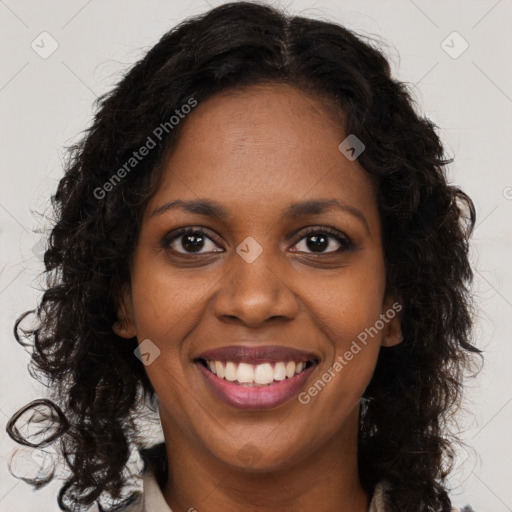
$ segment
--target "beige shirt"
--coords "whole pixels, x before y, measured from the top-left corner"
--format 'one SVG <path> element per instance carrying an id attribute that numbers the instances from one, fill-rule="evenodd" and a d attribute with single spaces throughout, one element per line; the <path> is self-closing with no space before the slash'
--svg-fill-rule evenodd
<path id="1" fill-rule="evenodd" d="M 118 512 L 172 512 L 163 495 L 153 472 L 149 471 L 143 475 L 143 491 L 141 496 L 136 501 Z M 382 482 L 377 485 L 369 507 L 368 512 L 391 512 L 386 505 L 384 497 L 384 493 L 386 489 L 386 484 Z M 194 507 L 190 507 L 186 512 L 198 512 Z M 89 512 L 100 512 L 98 508 L 92 508 Z M 459 511 L 453 508 L 453 512 Z"/>

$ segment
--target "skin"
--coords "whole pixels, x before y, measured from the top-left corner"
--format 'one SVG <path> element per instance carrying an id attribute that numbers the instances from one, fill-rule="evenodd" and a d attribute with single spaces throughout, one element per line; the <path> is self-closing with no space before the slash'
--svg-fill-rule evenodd
<path id="1" fill-rule="evenodd" d="M 168 159 L 156 192 L 146 209 L 133 261 L 131 280 L 119 308 L 115 332 L 126 338 L 149 339 L 161 352 L 145 369 L 157 394 L 169 463 L 169 478 L 162 491 L 173 512 L 184 512 L 194 508 L 201 512 L 243 510 L 247 512 L 275 511 L 366 512 L 371 498 L 362 490 L 357 471 L 357 441 L 360 398 L 370 381 L 381 347 L 400 343 L 400 322 L 398 314 L 305 406 L 295 398 L 271 410 L 243 411 L 221 402 L 209 389 L 193 358 L 206 349 L 236 344 L 278 344 L 314 352 L 320 361 L 305 385 L 306 390 L 343 356 L 357 336 L 389 310 L 396 298 L 385 296 L 385 266 L 375 191 L 369 176 L 356 161 L 349 161 L 337 148 L 346 135 L 341 120 L 323 100 L 285 84 L 271 84 L 217 95 L 198 105 L 184 121 L 176 147 Z M 334 208 L 296 218 L 280 216 L 285 207 L 295 201 L 334 198 L 359 210 L 366 223 L 347 211 Z M 196 200 L 200 198 L 218 201 L 230 214 L 223 220 L 174 208 L 154 217 L 150 213 L 171 200 Z M 332 237 L 316 253 L 303 229 L 310 226 L 321 229 L 329 226 L 352 241 L 354 249 L 337 250 L 344 247 Z M 205 232 L 204 244 L 194 252 L 182 246 L 182 235 L 163 249 L 162 241 L 167 234 L 189 226 L 202 226 Z M 235 250 L 250 235 L 264 251 L 250 264 Z M 240 457 L 249 451 L 253 457 Z"/>

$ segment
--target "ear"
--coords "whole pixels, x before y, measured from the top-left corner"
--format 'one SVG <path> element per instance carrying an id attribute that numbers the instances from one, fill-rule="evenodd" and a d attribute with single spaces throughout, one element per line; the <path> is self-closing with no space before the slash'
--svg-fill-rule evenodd
<path id="1" fill-rule="evenodd" d="M 136 336 L 136 332 L 133 303 L 130 290 L 128 285 L 124 285 L 121 292 L 118 296 L 118 303 L 117 316 L 118 320 L 112 326 L 113 331 L 120 337 L 128 339 L 132 338 Z"/>
<path id="2" fill-rule="evenodd" d="M 401 322 L 402 314 L 401 312 L 403 308 L 401 301 L 397 300 L 393 297 L 389 296 L 384 302 L 383 309 L 381 317 L 385 325 L 382 331 L 382 337 L 381 346 L 388 347 L 394 346 L 402 342 Z"/>

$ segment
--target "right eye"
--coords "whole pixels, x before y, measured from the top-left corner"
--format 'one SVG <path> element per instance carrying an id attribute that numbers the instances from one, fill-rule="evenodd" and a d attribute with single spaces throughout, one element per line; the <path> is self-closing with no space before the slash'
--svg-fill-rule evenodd
<path id="1" fill-rule="evenodd" d="M 165 235 L 164 239 L 162 241 L 162 246 L 164 249 L 173 251 L 173 252 L 187 256 L 192 256 L 196 254 L 204 254 L 210 252 L 222 252 L 218 250 L 208 250 L 201 252 L 205 247 L 208 247 L 208 241 L 214 245 L 218 245 L 208 236 L 207 236 L 204 230 L 199 228 L 182 228 L 176 232 Z"/>

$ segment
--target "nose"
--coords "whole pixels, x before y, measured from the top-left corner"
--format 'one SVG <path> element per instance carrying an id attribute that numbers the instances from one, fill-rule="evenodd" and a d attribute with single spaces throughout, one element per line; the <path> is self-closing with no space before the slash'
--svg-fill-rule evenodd
<path id="1" fill-rule="evenodd" d="M 222 322 L 238 321 L 249 327 L 255 328 L 274 318 L 280 318 L 290 320 L 297 316 L 299 309 L 298 301 L 294 293 L 288 286 L 286 273 L 279 269 L 266 255 L 264 250 L 257 259 L 249 263 L 237 254 L 233 254 L 233 261 L 229 262 L 231 266 L 223 278 L 214 302 L 214 313 Z"/>

